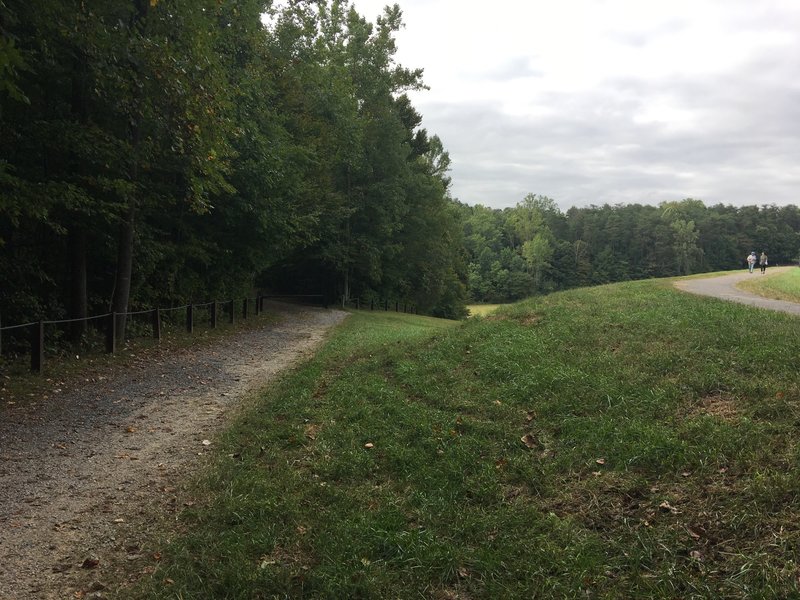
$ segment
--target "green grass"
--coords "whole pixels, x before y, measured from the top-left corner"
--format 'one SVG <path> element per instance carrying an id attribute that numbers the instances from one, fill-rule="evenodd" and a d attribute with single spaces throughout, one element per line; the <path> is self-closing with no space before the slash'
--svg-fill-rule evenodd
<path id="1" fill-rule="evenodd" d="M 800 268 L 793 268 L 789 270 L 772 274 L 768 270 L 765 276 L 742 282 L 737 286 L 743 289 L 760 295 L 769 298 L 796 302 L 800 302 Z"/>
<path id="2" fill-rule="evenodd" d="M 316 358 L 286 377 L 228 432 L 216 468 L 198 484 L 198 502 L 180 517 L 184 534 L 162 550 L 163 560 L 140 594 L 149 598 L 521 598 L 544 597 L 771 598 L 797 596 L 800 559 L 799 381 L 800 319 L 753 308 L 677 293 L 665 282 L 636 282 L 553 294 L 500 309 L 489 318 L 473 318 L 460 325 L 405 315 L 354 313 Z"/>
<path id="3" fill-rule="evenodd" d="M 494 311 L 498 308 L 504 305 L 498 304 L 476 304 L 467 306 L 469 316 L 484 316 Z"/>

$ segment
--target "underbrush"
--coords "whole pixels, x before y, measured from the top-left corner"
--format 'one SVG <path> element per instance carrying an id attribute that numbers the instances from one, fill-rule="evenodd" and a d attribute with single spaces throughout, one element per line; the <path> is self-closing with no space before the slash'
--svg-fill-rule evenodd
<path id="1" fill-rule="evenodd" d="M 181 515 L 182 536 L 162 550 L 161 566 L 137 593 L 149 598 L 510 598 L 555 597 L 767 598 L 797 596 L 800 557 L 799 384 L 796 359 L 800 352 L 800 321 L 794 317 L 679 293 L 664 283 L 651 281 L 575 290 L 523 302 L 457 325 L 408 315 L 356 313 L 336 332 L 320 355 L 287 376 L 226 434 L 216 468 L 197 484 L 197 501 Z"/>

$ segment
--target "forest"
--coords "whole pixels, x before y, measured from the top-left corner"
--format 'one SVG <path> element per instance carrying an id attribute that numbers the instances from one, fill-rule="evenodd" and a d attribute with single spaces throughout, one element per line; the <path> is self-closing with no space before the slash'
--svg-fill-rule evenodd
<path id="1" fill-rule="evenodd" d="M 279 6 L 264 0 L 0 0 L 0 316 L 4 325 L 46 318 L 82 318 L 88 315 L 245 297 L 254 291 L 323 294 L 330 298 L 389 298 L 415 304 L 420 312 L 447 318 L 464 317 L 466 301 L 507 301 L 569 287 L 737 267 L 749 250 L 767 250 L 774 264 L 796 261 L 800 244 L 800 213 L 796 207 L 704 205 L 700 200 L 669 201 L 657 206 L 628 205 L 559 209 L 555 200 L 531 193 L 511 209 L 462 204 L 450 194 L 450 157 L 440 137 L 427 131 L 407 93 L 425 89 L 422 70 L 397 65 L 395 35 L 402 25 L 402 10 L 394 4 L 372 23 L 345 0 L 290 1 Z"/>
<path id="2" fill-rule="evenodd" d="M 751 251 L 766 252 L 772 265 L 798 264 L 800 252 L 800 209 L 793 205 L 779 207 L 772 205 L 735 207 L 721 204 L 708 207 L 698 199 L 663 202 L 659 205 L 609 205 L 572 208 L 562 213 L 553 199 L 531 193 L 513 208 L 491 209 L 481 205 L 471 206 L 459 205 L 467 254 L 469 295 L 473 302 L 505 302 L 562 289 L 629 280 L 684 275 L 746 267 L 746 257 Z"/>

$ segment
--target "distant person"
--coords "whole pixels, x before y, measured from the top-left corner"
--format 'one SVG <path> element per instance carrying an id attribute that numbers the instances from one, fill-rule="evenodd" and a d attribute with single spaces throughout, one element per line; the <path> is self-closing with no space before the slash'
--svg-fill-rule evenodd
<path id="1" fill-rule="evenodd" d="M 749 272 L 752 274 L 754 270 L 754 267 L 757 261 L 756 253 L 753 250 L 748 256 L 746 260 L 748 265 Z"/>
<path id="2" fill-rule="evenodd" d="M 761 270 L 761 274 L 765 274 L 766 268 L 768 264 L 768 258 L 765 252 L 763 250 L 762 252 L 759 259 L 759 263 Z"/>

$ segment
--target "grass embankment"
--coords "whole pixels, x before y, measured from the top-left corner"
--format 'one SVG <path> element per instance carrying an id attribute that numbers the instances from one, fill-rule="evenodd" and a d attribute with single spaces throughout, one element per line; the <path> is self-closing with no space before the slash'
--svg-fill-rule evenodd
<path id="1" fill-rule="evenodd" d="M 765 297 L 769 298 L 794 302 L 800 302 L 800 268 L 792 268 L 791 270 L 770 274 L 769 269 L 766 275 L 752 278 L 742 282 L 737 287 Z"/>
<path id="2" fill-rule="evenodd" d="M 522 303 L 450 329 L 426 328 L 436 322 L 403 315 L 354 314 L 318 356 L 265 395 L 260 409 L 246 416 L 225 438 L 218 466 L 199 487 L 206 499 L 183 513 L 184 537 L 163 550 L 163 560 L 144 595 L 171 598 L 442 598 L 621 597 L 785 597 L 800 594 L 800 448 L 798 444 L 800 319 L 680 293 L 661 282 L 640 282 L 560 293 Z"/>

